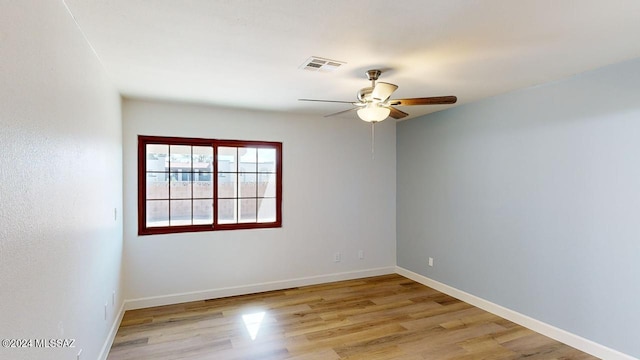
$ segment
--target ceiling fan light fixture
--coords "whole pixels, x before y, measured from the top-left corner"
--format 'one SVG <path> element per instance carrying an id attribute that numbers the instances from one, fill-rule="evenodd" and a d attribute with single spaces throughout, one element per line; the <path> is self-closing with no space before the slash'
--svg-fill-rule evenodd
<path id="1" fill-rule="evenodd" d="M 366 72 L 367 77 L 371 82 L 371 86 L 360 89 L 357 93 L 357 102 L 331 100 L 299 99 L 299 101 L 307 101 L 337 103 L 346 103 L 355 106 L 350 109 L 327 115 L 325 117 L 337 115 L 356 110 L 359 117 L 362 121 L 373 123 L 382 121 L 389 117 L 396 119 L 401 119 L 410 115 L 398 109 L 396 106 L 429 105 L 445 105 L 454 104 L 458 101 L 456 96 L 445 96 L 393 99 L 390 98 L 392 94 L 399 86 L 383 82 L 376 82 L 382 71 L 373 69 Z"/>
<path id="2" fill-rule="evenodd" d="M 378 106 L 380 105 L 370 103 L 363 107 L 357 110 L 357 113 L 360 119 L 366 122 L 379 122 L 384 120 L 388 117 L 390 113 L 390 109 L 386 107 Z"/>

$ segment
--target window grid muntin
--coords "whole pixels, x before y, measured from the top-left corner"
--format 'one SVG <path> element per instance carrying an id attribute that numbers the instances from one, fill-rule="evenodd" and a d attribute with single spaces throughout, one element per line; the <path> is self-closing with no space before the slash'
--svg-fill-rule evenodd
<path id="1" fill-rule="evenodd" d="M 199 225 L 212 226 L 214 222 L 213 215 L 213 191 L 211 191 L 211 197 L 194 197 L 196 172 L 194 168 L 194 147 L 210 147 L 212 160 L 213 158 L 213 144 L 209 142 L 208 144 L 197 144 L 171 141 L 161 142 L 147 141 L 144 145 L 145 154 L 144 158 L 145 178 L 149 174 L 164 174 L 167 184 L 167 197 L 163 198 L 155 198 L 151 199 L 147 197 L 147 183 L 145 182 L 145 228 L 161 228 L 168 227 L 172 228 Z M 155 226 L 147 222 L 148 214 L 148 209 L 146 204 L 154 201 L 164 201 L 168 203 L 167 225 L 163 225 Z M 149 170 L 148 164 L 146 163 L 149 158 L 149 145 L 154 145 L 167 146 L 165 170 Z M 184 172 L 185 167 L 178 169 L 172 165 L 178 161 L 172 159 L 172 149 L 177 146 L 189 148 L 187 156 L 189 165 Z M 211 208 L 211 213 L 209 217 L 205 219 L 206 223 L 197 217 L 196 209 L 194 205 L 196 201 L 210 200 Z M 188 182 L 188 196 L 175 197 L 172 193 L 173 188 L 172 183 Z M 179 219 L 173 206 L 181 202 L 188 202 L 187 209 L 190 215 L 186 225 L 187 219 Z M 198 171 L 197 174 L 210 174 L 212 179 L 213 169 L 210 171 Z M 188 180 L 184 180 L 186 173 Z M 210 181 L 211 185 L 213 188 L 213 181 Z M 156 222 L 164 222 L 164 220 Z"/>
<path id="2" fill-rule="evenodd" d="M 282 164 L 282 144 L 277 142 L 198 139 L 139 136 L 139 142 L 144 145 L 139 145 L 138 152 L 139 163 L 138 167 L 139 179 L 139 235 L 181 232 L 244 229 L 278 227 L 282 227 Z M 147 173 L 166 173 L 164 172 L 146 171 L 146 145 L 189 145 L 192 163 L 189 171 L 192 197 L 188 199 L 191 203 L 191 225 L 186 226 L 182 225 L 177 226 L 154 228 L 146 227 L 146 178 Z M 272 192 L 276 196 L 260 196 L 258 186 L 254 197 L 242 195 L 232 199 L 239 201 L 243 199 L 254 199 L 256 204 L 254 209 L 253 220 L 249 223 L 241 222 L 240 216 L 241 206 L 236 206 L 236 218 L 235 223 L 227 224 L 218 223 L 218 193 L 218 162 L 217 149 L 224 146 L 233 147 L 237 151 L 241 148 L 254 148 L 256 152 L 256 170 L 251 172 L 236 170 L 236 175 L 243 173 L 253 173 L 257 183 L 261 175 L 272 174 L 274 178 Z M 213 224 L 206 225 L 196 224 L 193 204 L 195 200 L 211 200 L 211 198 L 193 197 L 196 171 L 193 164 L 194 146 L 204 146 L 213 148 L 213 170 L 205 173 L 210 174 L 213 196 L 211 214 Z M 271 167 L 272 171 L 261 171 L 259 159 L 261 149 L 265 149 L 272 153 L 273 160 Z M 260 199 L 268 199 L 273 201 L 270 217 L 261 217 L 260 206 L 259 208 Z M 180 200 L 176 198 L 167 201 Z M 148 199 L 161 201 L 163 199 Z M 169 165 L 168 172 L 172 172 Z M 236 187 L 241 185 L 238 181 Z"/>
<path id="3" fill-rule="evenodd" d="M 260 211 L 261 199 L 277 199 L 277 191 L 275 196 L 260 196 L 260 188 L 259 183 L 260 175 L 266 174 L 275 176 L 275 180 L 278 181 L 276 160 L 274 158 L 273 171 L 260 171 L 260 149 L 271 149 L 277 152 L 277 148 L 267 147 L 250 146 L 239 146 L 235 147 L 235 171 L 219 171 L 218 174 L 235 175 L 235 192 L 236 196 L 232 197 L 226 196 L 218 196 L 217 200 L 235 200 L 235 211 L 234 218 L 237 223 L 249 223 L 249 221 L 242 221 L 243 217 L 241 212 L 245 207 L 241 206 L 241 201 L 246 199 L 245 203 L 255 199 L 254 214 L 253 222 L 260 223 Z M 256 168 L 251 171 L 247 170 L 246 167 L 241 166 L 241 159 L 240 150 L 242 148 L 255 150 L 255 164 L 248 163 Z M 255 188 L 253 196 L 246 196 L 244 191 L 241 190 L 242 181 L 241 178 L 249 174 L 254 175 L 255 181 Z M 226 148 L 230 148 L 230 146 L 223 146 Z M 216 163 L 220 164 L 219 159 Z"/>

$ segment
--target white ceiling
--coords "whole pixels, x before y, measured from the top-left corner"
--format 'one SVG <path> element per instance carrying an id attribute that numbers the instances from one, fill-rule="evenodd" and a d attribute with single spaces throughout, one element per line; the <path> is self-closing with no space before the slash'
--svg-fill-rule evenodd
<path id="1" fill-rule="evenodd" d="M 320 114 L 326 114 L 350 108 L 348 104 L 298 102 L 297 98 L 307 98 L 355 101 L 357 90 L 370 84 L 363 73 L 368 69 L 383 69 L 381 80 L 399 85 L 392 98 L 458 95 L 458 105 L 512 90 L 564 78 L 588 70 L 640 56 L 640 1 L 632 0 L 340 0 L 64 0 L 123 96 L 193 102 L 245 108 Z M 311 55 L 347 62 L 332 74 L 298 69 Z M 446 108 L 442 106 L 401 107 L 413 117 Z M 354 112 L 342 116 L 356 118 Z"/>

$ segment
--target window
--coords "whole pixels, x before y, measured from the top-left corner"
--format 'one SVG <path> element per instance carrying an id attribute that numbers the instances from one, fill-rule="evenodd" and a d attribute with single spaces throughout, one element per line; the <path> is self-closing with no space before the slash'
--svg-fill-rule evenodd
<path id="1" fill-rule="evenodd" d="M 282 144 L 277 142 L 224 140 L 166 137 L 138 136 L 138 219 L 140 235 L 202 231 L 281 227 L 282 171 Z"/>

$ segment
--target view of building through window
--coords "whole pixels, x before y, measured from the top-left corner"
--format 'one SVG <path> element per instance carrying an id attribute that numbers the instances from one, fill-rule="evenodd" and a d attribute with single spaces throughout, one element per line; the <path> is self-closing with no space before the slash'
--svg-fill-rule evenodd
<path id="1" fill-rule="evenodd" d="M 144 161 L 145 182 L 140 184 L 140 190 L 145 200 L 139 201 L 145 216 L 141 233 L 146 233 L 145 229 L 207 225 L 213 227 L 220 225 L 245 224 L 242 228 L 252 227 L 249 224 L 280 224 L 279 213 L 280 200 L 279 195 L 280 143 L 225 141 L 211 140 L 208 146 L 201 138 L 194 142 L 189 139 L 150 137 L 140 136 L 141 161 Z M 177 232 L 176 228 L 166 232 Z"/>
<path id="2" fill-rule="evenodd" d="M 213 224 L 213 147 L 174 145 L 148 144 L 146 148 L 147 170 L 146 191 L 147 227 L 203 224 Z"/>
<path id="3" fill-rule="evenodd" d="M 218 180 L 217 184 L 218 212 L 218 223 L 255 222 L 274 222 L 276 217 L 276 169 L 275 164 L 276 150 L 267 148 L 218 147 Z"/>

